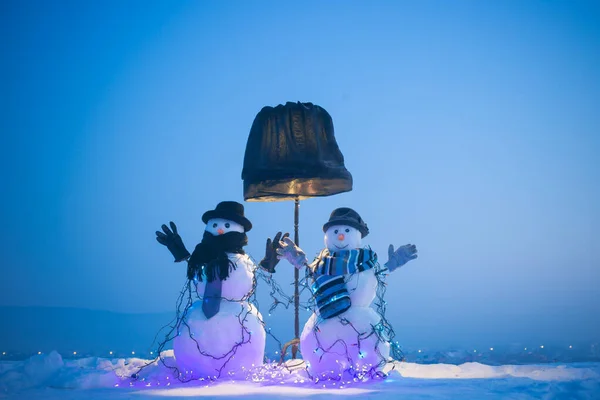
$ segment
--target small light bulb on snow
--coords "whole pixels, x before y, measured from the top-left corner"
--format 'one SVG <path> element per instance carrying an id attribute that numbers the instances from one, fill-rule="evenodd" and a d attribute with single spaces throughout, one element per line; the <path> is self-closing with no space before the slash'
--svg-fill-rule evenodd
<path id="1" fill-rule="evenodd" d="M 112 355 L 113 353 L 113 351 L 110 351 L 109 354 Z"/>

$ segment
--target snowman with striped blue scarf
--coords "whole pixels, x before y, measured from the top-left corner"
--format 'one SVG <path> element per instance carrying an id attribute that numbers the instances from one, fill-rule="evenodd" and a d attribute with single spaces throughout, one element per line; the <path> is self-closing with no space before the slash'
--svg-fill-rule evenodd
<path id="1" fill-rule="evenodd" d="M 389 339 L 386 335 L 381 316 L 371 306 L 376 295 L 382 272 L 392 272 L 413 259 L 417 258 L 417 251 L 415 245 L 409 244 L 399 247 L 396 251 L 391 244 L 388 250 L 389 259 L 382 269 L 378 264 L 377 254 L 368 247 L 363 247 L 362 240 L 369 232 L 367 225 L 356 211 L 345 207 L 333 211 L 328 222 L 323 225 L 325 247 L 311 264 L 304 253 L 290 238 L 284 238 L 277 250 L 278 258 L 287 260 L 297 268 L 306 268 L 312 283 L 311 287 L 316 305 L 316 309 L 305 325 L 300 338 L 300 349 L 310 374 L 317 378 L 339 378 L 345 373 L 355 376 L 373 375 L 381 370 L 389 360 L 390 348 Z"/>

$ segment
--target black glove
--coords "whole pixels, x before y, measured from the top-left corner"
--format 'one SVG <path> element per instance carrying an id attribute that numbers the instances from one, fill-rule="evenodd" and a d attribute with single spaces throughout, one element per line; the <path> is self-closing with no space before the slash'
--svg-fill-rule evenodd
<path id="1" fill-rule="evenodd" d="M 159 231 L 156 231 L 156 238 L 159 243 L 166 246 L 175 258 L 175 262 L 179 262 L 184 260 L 188 258 L 190 254 L 185 247 L 182 240 L 177 231 L 177 228 L 174 222 L 170 222 L 170 224 L 172 231 L 164 224 L 162 226 L 163 233 Z"/>
<path id="2" fill-rule="evenodd" d="M 287 237 L 289 237 L 289 233 L 285 233 L 282 238 L 282 232 L 278 232 L 274 238 L 272 242 L 270 238 L 267 239 L 266 246 L 265 257 L 259 263 L 262 268 L 271 273 L 275 273 L 275 268 L 279 261 L 277 254 L 277 249 L 281 247 L 280 245 L 280 241 Z"/>

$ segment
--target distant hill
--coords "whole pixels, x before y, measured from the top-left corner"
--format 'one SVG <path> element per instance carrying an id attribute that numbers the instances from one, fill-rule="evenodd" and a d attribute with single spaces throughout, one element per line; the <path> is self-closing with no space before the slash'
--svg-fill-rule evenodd
<path id="1" fill-rule="evenodd" d="M 0 360 L 23 359 L 39 352 L 46 353 L 56 349 L 64 358 L 93 356 L 108 357 L 131 357 L 135 351 L 135 357 L 153 358 L 150 352 L 156 350 L 158 343 L 153 344 L 154 338 L 175 316 L 174 312 L 138 314 L 118 313 L 106 311 L 72 308 L 38 307 L 0 307 Z M 458 363 L 476 361 L 492 364 L 552 362 L 600 361 L 600 345 L 597 340 L 579 341 L 559 343 L 544 343 L 543 347 L 539 341 L 527 340 L 526 335 L 518 335 L 525 339 L 518 342 L 499 338 L 506 332 L 484 332 L 485 324 L 475 322 L 471 328 L 471 340 L 465 340 L 468 328 L 461 334 L 458 326 L 448 324 L 445 331 L 427 325 L 411 326 L 405 324 L 398 329 L 400 344 L 408 361 L 426 363 L 437 362 Z M 292 313 L 284 310 L 276 317 L 265 316 L 267 324 L 282 343 L 292 338 Z M 275 351 L 279 350 L 278 343 L 269 336 L 267 343 L 267 356 L 273 359 L 280 358 Z M 475 341 L 478 333 L 481 341 L 486 340 L 495 345 L 474 347 L 463 344 Z M 167 331 L 163 330 L 156 340 L 162 341 Z M 309 313 L 303 313 L 301 320 L 302 327 Z M 451 344 L 462 338 L 463 343 Z"/>
<path id="2" fill-rule="evenodd" d="M 80 355 L 90 354 L 99 355 L 104 354 L 108 355 L 111 350 L 115 356 L 124 356 L 134 351 L 141 356 L 148 355 L 150 351 L 155 350 L 151 346 L 156 333 L 174 317 L 174 313 L 138 314 L 128 314 L 105 311 L 72 308 L 34 307 L 0 307 L 0 351 L 15 354 L 28 354 L 55 350 L 66 355 L 76 352 Z"/>

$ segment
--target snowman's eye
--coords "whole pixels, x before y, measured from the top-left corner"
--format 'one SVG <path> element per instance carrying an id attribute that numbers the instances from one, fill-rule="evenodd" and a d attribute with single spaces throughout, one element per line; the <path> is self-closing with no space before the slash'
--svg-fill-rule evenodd
<path id="1" fill-rule="evenodd" d="M 213 223 L 213 228 L 216 228 L 217 227 L 217 223 Z"/>
<path id="2" fill-rule="evenodd" d="M 230 228 L 230 223 L 225 223 L 225 227 L 228 228 Z"/>
<path id="3" fill-rule="evenodd" d="M 334 234 L 338 234 L 339 231 L 336 229 L 335 231 L 334 229 Z"/>
<path id="4" fill-rule="evenodd" d="M 346 230 L 345 228 L 345 232 L 348 233 L 351 231 L 347 228 Z"/>

